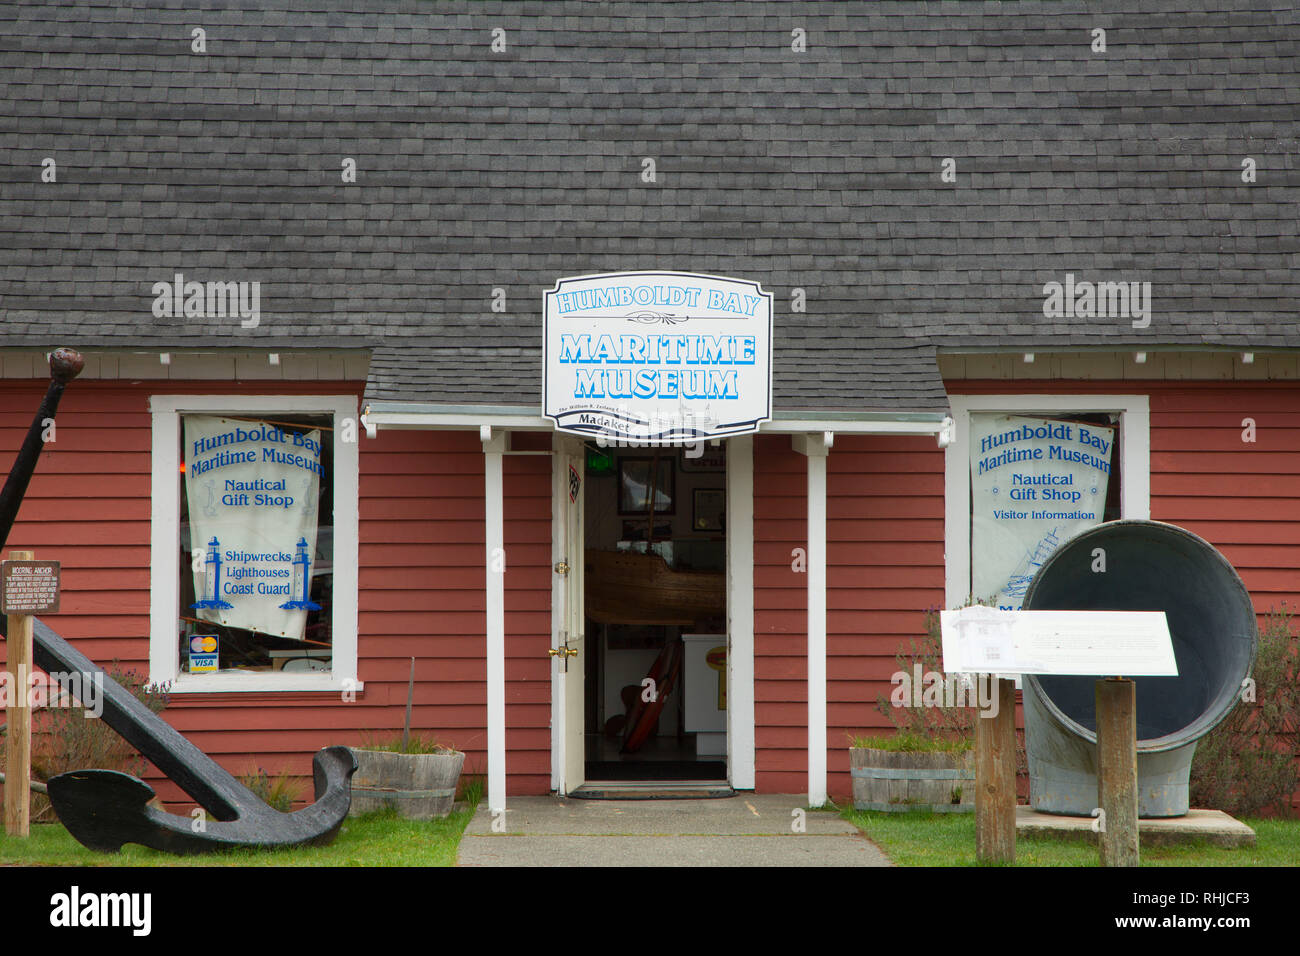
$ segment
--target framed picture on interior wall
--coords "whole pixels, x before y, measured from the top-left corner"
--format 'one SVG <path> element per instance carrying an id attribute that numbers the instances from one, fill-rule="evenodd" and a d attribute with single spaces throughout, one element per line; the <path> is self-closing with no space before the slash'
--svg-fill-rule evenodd
<path id="1" fill-rule="evenodd" d="M 693 510 L 692 531 L 724 531 L 725 513 L 725 491 L 721 489 L 695 489 L 693 495 Z"/>
<path id="2" fill-rule="evenodd" d="M 706 441 L 701 449 L 693 448 L 689 445 L 681 457 L 681 468 L 683 473 L 703 473 L 724 472 L 726 466 L 725 443 L 720 443 L 716 446 Z M 697 457 L 691 457 L 694 451 L 700 452 Z"/>
<path id="3" fill-rule="evenodd" d="M 675 457 L 660 457 L 652 480 L 652 465 L 655 459 L 648 457 L 626 457 L 619 460 L 619 515 L 649 514 L 650 508 L 650 498 L 652 482 L 654 491 L 654 514 L 675 515 Z"/>

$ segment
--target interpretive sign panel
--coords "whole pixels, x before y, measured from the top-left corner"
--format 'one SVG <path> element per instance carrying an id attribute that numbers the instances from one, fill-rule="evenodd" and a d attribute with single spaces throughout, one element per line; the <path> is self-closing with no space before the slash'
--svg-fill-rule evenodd
<path id="1" fill-rule="evenodd" d="M 0 563 L 0 580 L 2 584 L 0 595 L 0 614 L 38 614 L 55 613 L 59 611 L 61 566 L 59 561 L 46 561 L 6 560 Z"/>
<path id="2" fill-rule="evenodd" d="M 1004 611 L 982 606 L 941 612 L 944 672 L 949 673 L 980 673 L 1119 676 L 1178 676 L 1177 665 L 1164 611 Z"/>

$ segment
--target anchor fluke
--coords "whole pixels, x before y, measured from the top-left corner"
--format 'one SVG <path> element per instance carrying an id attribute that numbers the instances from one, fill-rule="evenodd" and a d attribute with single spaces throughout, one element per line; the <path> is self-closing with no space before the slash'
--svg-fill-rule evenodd
<path id="1" fill-rule="evenodd" d="M 320 750 L 313 762 L 316 803 L 293 814 L 273 810 L 249 791 L 237 803 L 232 820 L 221 820 L 173 815 L 148 805 L 156 794 L 152 787 L 129 774 L 104 770 L 73 771 L 55 776 L 48 781 L 50 800 L 61 822 L 78 841 L 94 851 L 117 852 L 124 843 L 134 843 L 183 856 L 234 848 L 265 848 L 326 844 L 333 841 L 350 807 L 350 779 L 356 768 L 355 757 L 348 748 L 336 746 Z"/>

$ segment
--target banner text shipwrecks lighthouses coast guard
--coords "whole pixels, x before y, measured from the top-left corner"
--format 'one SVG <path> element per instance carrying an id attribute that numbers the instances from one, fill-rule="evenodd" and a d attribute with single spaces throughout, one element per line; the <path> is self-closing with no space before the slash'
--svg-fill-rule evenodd
<path id="1" fill-rule="evenodd" d="M 544 413 L 560 430 L 588 436 L 637 441 L 686 442 L 755 432 L 771 415 L 772 296 L 752 281 L 683 273 L 637 272 L 564 278 L 545 294 Z"/>

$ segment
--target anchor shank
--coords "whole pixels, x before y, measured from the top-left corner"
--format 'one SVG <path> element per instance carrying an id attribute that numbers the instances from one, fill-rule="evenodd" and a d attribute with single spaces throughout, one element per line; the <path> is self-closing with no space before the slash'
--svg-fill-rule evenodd
<path id="1" fill-rule="evenodd" d="M 129 691 L 105 674 L 103 680 L 103 721 L 219 820 L 237 819 L 239 807 L 259 804 L 258 798 L 223 768 L 142 703 Z M 37 618 L 34 622 L 34 656 L 36 664 L 47 672 L 76 672 L 85 676 L 104 673 L 101 669 Z"/>
<path id="2" fill-rule="evenodd" d="M 84 361 L 80 354 L 69 349 L 58 349 L 50 356 L 51 380 L 44 398 L 35 416 L 0 494 L 0 550 L 4 548 L 44 445 L 43 435 L 48 421 L 53 420 L 66 385 L 83 369 Z"/>

